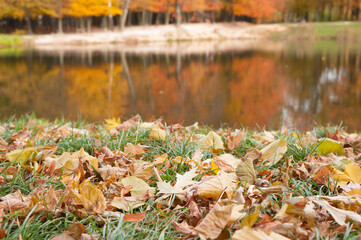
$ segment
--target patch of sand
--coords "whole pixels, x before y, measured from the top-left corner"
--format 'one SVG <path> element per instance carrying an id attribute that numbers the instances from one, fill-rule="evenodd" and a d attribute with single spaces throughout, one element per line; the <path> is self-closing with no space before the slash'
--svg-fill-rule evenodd
<path id="1" fill-rule="evenodd" d="M 143 43 L 170 42 L 179 40 L 186 41 L 218 40 L 253 39 L 261 39 L 271 33 L 286 31 L 288 27 L 278 24 L 266 24 L 256 25 L 244 23 L 219 23 L 213 24 L 194 23 L 190 24 L 182 24 L 178 30 L 174 25 L 148 26 L 127 27 L 123 32 L 103 32 L 85 33 L 63 34 L 53 34 L 30 36 L 24 36 L 24 40 L 31 41 L 35 46 L 44 45 L 79 45 L 102 44 L 129 44 Z"/>

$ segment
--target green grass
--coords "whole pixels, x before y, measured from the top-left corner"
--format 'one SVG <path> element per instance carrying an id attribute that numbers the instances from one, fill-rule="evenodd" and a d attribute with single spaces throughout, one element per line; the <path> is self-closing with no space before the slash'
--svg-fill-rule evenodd
<path id="1" fill-rule="evenodd" d="M 23 44 L 23 43 L 20 37 L 15 35 L 1 34 L 0 35 L 0 46 L 18 46 Z"/>
<path id="2" fill-rule="evenodd" d="M 134 127 L 127 131 L 119 131 L 119 135 L 113 135 L 101 124 L 97 125 L 88 123 L 82 120 L 71 122 L 62 119 L 51 122 L 31 115 L 18 118 L 1 119 L 0 125 L 5 127 L 7 131 L 0 135 L 5 141 L 9 142 L 12 135 L 19 132 L 26 126 L 34 140 L 26 142 L 30 146 L 58 145 L 56 155 L 60 155 L 65 152 L 75 152 L 82 148 L 92 156 L 102 147 L 106 146 L 111 150 L 123 151 L 126 144 L 142 144 L 148 146 L 145 154 L 137 160 L 152 162 L 157 155 L 166 154 L 170 160 L 177 157 L 182 159 L 179 164 L 163 164 L 156 167 L 162 180 L 174 184 L 177 174 L 183 174 L 191 168 L 184 162 L 191 157 L 199 147 L 199 134 L 205 135 L 213 129 L 204 125 L 198 130 L 189 131 L 184 129 L 177 132 L 178 135 L 170 134 L 163 140 L 149 138 L 150 130 Z M 99 239 L 175 239 L 183 237 L 175 228 L 171 221 L 182 222 L 188 215 L 189 209 L 172 195 L 168 198 L 170 202 L 169 206 L 159 205 L 158 196 L 151 197 L 143 206 L 130 212 L 117 211 L 121 218 L 93 215 L 83 216 L 77 211 L 72 212 L 66 211 L 63 204 L 53 212 L 48 209 L 36 211 L 36 200 L 32 208 L 6 213 L 0 225 L 0 229 L 8 229 L 6 239 L 18 239 L 20 234 L 23 239 L 49 239 L 66 231 L 75 222 L 81 223 L 85 228 L 87 233 L 97 235 Z M 28 169 L 36 167 L 35 163 L 24 166 L 6 161 L 0 160 L 0 176 L 9 180 L 0 183 L 0 198 L 19 189 L 24 196 L 29 195 L 38 185 L 33 183 L 46 182 L 46 189 L 52 188 L 65 191 L 66 187 L 59 176 L 46 174 L 47 168 L 39 162 L 39 171 L 34 172 Z M 273 177 L 269 180 L 270 184 L 285 179 L 285 173 L 290 168 L 289 161 L 295 169 L 305 163 L 308 157 L 313 155 L 317 156 L 317 144 L 306 144 L 301 133 L 291 130 L 287 132 L 276 131 L 272 133 L 275 139 L 287 139 L 288 150 L 283 158 L 276 164 L 268 166 L 255 166 L 256 173 L 263 171 L 273 172 Z M 262 213 L 274 217 L 288 198 L 300 196 L 308 197 L 317 195 L 322 196 L 334 196 L 339 194 L 336 182 L 329 176 L 329 185 L 319 185 L 311 178 L 304 179 L 300 176 L 296 175 L 286 180 L 287 186 L 283 192 L 269 194 L 270 207 L 261 209 Z M 239 158 L 243 158 L 247 151 L 252 148 L 262 149 L 266 145 L 255 137 L 260 131 L 245 130 L 246 136 L 236 148 L 231 151 L 226 149 L 218 153 L 202 150 L 203 161 L 224 153 L 229 153 Z M 65 124 L 69 126 L 85 130 L 86 134 L 71 134 L 67 137 L 51 138 L 52 130 L 57 129 Z M 334 133 L 341 130 L 343 126 L 331 127 L 324 127 L 318 126 L 310 132 L 320 143 L 330 133 Z M 138 222 L 123 222 L 124 214 L 146 212 L 147 212 L 145 220 Z M 351 239 L 357 235 L 357 231 L 350 227 L 345 233 L 337 235 L 334 239 Z M 16 172 L 10 180 L 5 171 L 11 167 L 16 167 Z M 203 176 L 213 174 L 212 170 L 199 173 L 194 180 L 200 181 Z M 101 184 L 101 178 L 96 174 L 91 177 L 91 181 L 95 184 Z M 156 187 L 156 178 L 152 177 L 149 183 L 151 187 Z M 45 134 L 38 138 L 38 133 L 44 131 L 41 129 L 46 129 Z M 313 239 L 324 239 L 316 233 Z M 197 203 L 202 204 L 200 198 L 194 197 Z M 223 134 L 222 139 L 225 144 L 225 138 Z M 179 139 L 179 135 L 186 136 Z M 0 152 L 0 157 L 4 153 Z"/>

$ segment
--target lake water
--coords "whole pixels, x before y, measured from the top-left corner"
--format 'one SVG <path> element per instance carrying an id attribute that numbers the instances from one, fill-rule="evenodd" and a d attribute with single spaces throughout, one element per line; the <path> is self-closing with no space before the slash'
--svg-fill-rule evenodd
<path id="1" fill-rule="evenodd" d="M 35 113 L 37 117 L 75 119 L 80 116 L 90 121 L 98 122 L 107 118 L 123 116 L 128 117 L 139 113 L 146 121 L 162 117 L 169 123 L 177 123 L 192 124 L 196 121 L 218 127 L 224 122 L 233 127 L 245 126 L 253 128 L 257 126 L 275 128 L 283 126 L 309 130 L 315 123 L 324 124 L 337 124 L 341 122 L 351 130 L 361 130 L 361 45 L 331 41 L 318 41 L 314 42 L 269 42 L 187 43 L 163 45 L 131 46 L 47 47 L 39 49 L 0 49 L 0 118 L 27 113 Z"/>

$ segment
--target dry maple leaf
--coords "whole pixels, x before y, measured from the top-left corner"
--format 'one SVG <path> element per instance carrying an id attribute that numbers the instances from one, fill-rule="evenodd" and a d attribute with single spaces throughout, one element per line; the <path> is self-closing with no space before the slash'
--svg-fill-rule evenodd
<path id="1" fill-rule="evenodd" d="M 222 139 L 218 134 L 213 131 L 210 131 L 209 133 L 200 140 L 200 145 L 201 149 L 208 151 L 210 151 L 216 153 L 224 150 L 224 145 Z"/>
<path id="2" fill-rule="evenodd" d="M 271 165 L 275 164 L 282 159 L 287 150 L 287 143 L 286 139 L 280 139 L 271 143 L 261 150 L 262 155 L 261 156 L 259 162 L 259 164 L 264 165 Z"/>
<path id="3" fill-rule="evenodd" d="M 241 131 L 237 131 L 232 135 L 229 133 L 226 139 L 227 147 L 230 151 L 232 151 L 237 147 L 241 145 L 241 142 L 242 140 L 245 136 L 245 131 L 244 129 Z"/>
<path id="4" fill-rule="evenodd" d="M 124 148 L 124 153 L 129 157 L 133 157 L 138 156 L 144 154 L 145 151 L 148 146 L 142 145 L 140 144 L 134 145 L 131 143 L 127 143 Z"/>
<path id="5" fill-rule="evenodd" d="M 100 214 L 104 212 L 106 208 L 106 201 L 104 196 L 102 192 L 93 184 L 88 181 L 84 181 L 81 185 L 80 183 L 79 190 L 80 194 L 73 190 L 72 195 L 83 205 L 87 212 L 91 214 L 94 213 Z"/>
<path id="6" fill-rule="evenodd" d="M 199 225 L 194 228 L 194 231 L 199 235 L 200 239 L 216 239 L 220 234 L 226 226 L 231 216 L 234 205 L 233 204 L 229 205 L 223 206 L 219 204 L 216 204 L 213 209 L 209 212 Z"/>
<path id="7" fill-rule="evenodd" d="M 6 151 L 8 146 L 8 144 L 4 139 L 0 137 L 0 151 Z"/>
<path id="8" fill-rule="evenodd" d="M 147 193 L 149 193 L 151 197 L 152 196 L 153 196 L 155 192 L 155 188 L 151 187 L 143 180 L 134 176 L 131 176 L 121 179 L 121 183 L 123 184 L 125 188 L 129 186 L 133 186 L 132 187 L 130 190 L 130 192 L 132 197 L 141 198 Z"/>
<path id="9" fill-rule="evenodd" d="M 230 154 L 222 154 L 222 155 L 214 157 L 213 160 L 214 164 L 216 164 L 219 169 L 225 172 L 233 172 L 241 162 L 241 160 L 237 158 Z"/>
<path id="10" fill-rule="evenodd" d="M 157 126 L 153 126 L 151 129 L 149 136 L 150 139 L 163 140 L 166 138 L 166 131 Z"/>
<path id="11" fill-rule="evenodd" d="M 176 176 L 176 182 L 173 187 L 170 183 L 162 181 L 157 182 L 158 192 L 159 194 L 163 194 L 168 195 L 174 194 L 178 197 L 184 200 L 184 196 L 181 194 L 185 192 L 184 188 L 191 185 L 195 184 L 196 182 L 192 180 L 193 178 L 197 176 L 196 172 L 196 168 L 191 170 L 181 175 L 177 173 Z"/>
<path id="12" fill-rule="evenodd" d="M 256 149 L 250 149 L 246 154 L 244 158 L 244 161 L 240 163 L 237 167 L 236 172 L 236 174 L 240 180 L 242 185 L 245 187 L 249 187 L 249 186 L 254 184 L 256 179 L 256 174 L 254 169 L 253 162 L 259 158 L 260 154 L 258 150 Z"/>
<path id="13" fill-rule="evenodd" d="M 197 191 L 198 196 L 205 198 L 219 199 L 219 198 L 223 193 L 223 192 L 227 195 L 228 199 L 232 199 L 234 193 L 234 189 L 235 189 L 237 185 L 235 182 L 235 177 L 230 174 L 221 171 L 215 176 L 214 176 L 203 182 L 198 186 Z"/>
<path id="14" fill-rule="evenodd" d="M 83 233 L 86 233 L 85 227 L 80 223 L 78 223 L 74 222 L 69 228 L 68 230 L 63 233 L 53 237 L 49 240 L 71 240 L 80 239 Z"/>
<path id="15" fill-rule="evenodd" d="M 8 194 L 5 196 L 0 198 L 0 209 L 2 209 L 4 211 L 9 211 L 11 212 L 29 207 L 30 203 L 30 199 L 29 198 L 24 196 L 21 194 L 20 190 L 17 190 L 16 192 Z"/>
<path id="16" fill-rule="evenodd" d="M 232 236 L 232 240 L 251 240 L 249 239 L 256 240 L 289 240 L 289 238 L 283 236 L 277 233 L 273 232 L 268 233 L 268 234 L 261 230 L 256 230 L 249 227 L 243 227 L 243 228 L 235 232 Z"/>

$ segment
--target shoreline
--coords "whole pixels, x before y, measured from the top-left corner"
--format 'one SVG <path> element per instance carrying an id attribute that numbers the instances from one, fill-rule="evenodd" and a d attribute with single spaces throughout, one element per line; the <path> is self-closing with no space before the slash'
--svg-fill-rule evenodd
<path id="1" fill-rule="evenodd" d="M 113 44 L 136 45 L 142 43 L 168 43 L 188 41 L 207 41 L 211 40 L 215 41 L 230 40 L 254 40 L 267 38 L 269 35 L 286 31 L 289 27 L 279 24 L 264 24 L 256 25 L 238 22 L 236 23 L 222 23 L 208 24 L 200 23 L 184 24 L 178 29 L 173 25 L 149 26 L 138 26 L 125 28 L 123 32 L 106 32 L 54 34 L 38 35 L 26 35 L 22 37 L 24 43 L 33 46 L 69 46 L 90 45 Z"/>

